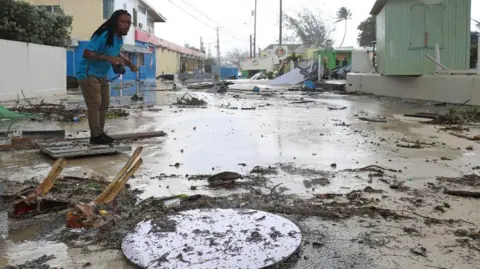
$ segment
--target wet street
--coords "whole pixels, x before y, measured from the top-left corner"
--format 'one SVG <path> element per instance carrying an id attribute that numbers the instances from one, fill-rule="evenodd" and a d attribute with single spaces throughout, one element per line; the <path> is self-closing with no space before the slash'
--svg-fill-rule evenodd
<path id="1" fill-rule="evenodd" d="M 344 95 L 336 93 L 311 93 L 293 92 L 282 89 L 264 89 L 258 94 L 238 88 L 221 95 L 197 91 L 187 91 L 208 102 L 206 106 L 191 108 L 172 105 L 185 91 L 157 91 L 150 87 L 135 91 L 145 98 L 143 103 L 130 101 L 131 91 L 112 90 L 112 106 L 130 106 L 128 117 L 106 120 L 109 133 L 164 131 L 167 137 L 136 141 L 132 147 L 143 146 L 143 164 L 128 184 L 141 190 L 140 198 L 165 197 L 181 194 L 199 194 L 218 196 L 250 191 L 248 188 L 212 189 L 203 180 L 188 180 L 193 176 L 214 174 L 225 171 L 237 172 L 246 176 L 256 166 L 276 168 L 278 173 L 267 175 L 268 180 L 263 189 L 278 186 L 285 194 L 307 199 L 324 194 L 345 194 L 370 187 L 384 192 L 365 193 L 365 199 L 375 200 L 376 206 L 401 211 L 415 211 L 417 216 L 402 221 L 373 218 L 363 215 L 339 221 L 326 220 L 316 216 L 287 216 L 302 229 L 304 242 L 297 258 L 281 268 L 477 268 L 480 260 L 474 239 L 457 237 L 454 232 L 459 229 L 475 229 L 480 222 L 479 201 L 471 198 L 449 196 L 439 192 L 432 192 L 430 187 L 438 182 L 436 177 L 457 177 L 474 173 L 480 162 L 480 143 L 456 137 L 440 129 L 445 127 L 425 123 L 425 119 L 405 117 L 405 113 L 430 112 L 448 112 L 450 107 L 437 107 L 431 103 L 358 95 Z M 55 256 L 48 264 L 65 268 L 131 268 L 118 250 L 68 248 L 63 243 L 49 241 L 45 235 L 63 228 L 59 226 L 48 232 L 31 227 L 11 233 L 4 231 L 4 242 L 0 247 L 0 266 L 23 263 L 46 254 Z M 33 178 L 40 180 L 47 174 L 53 161 L 33 150 L 0 152 L 0 178 L 16 181 L 22 181 Z M 119 155 L 68 160 L 64 175 L 91 175 L 111 179 L 123 166 L 131 152 Z M 69 135 L 76 137 L 88 136 L 88 123 L 43 123 L 26 121 L 15 124 L 14 129 L 51 129 L 64 128 Z M 399 172 L 386 172 L 391 177 L 373 178 L 367 173 L 353 173 L 352 169 L 375 165 Z M 425 218 L 418 215 L 442 219 L 464 220 L 440 225 L 424 223 Z M 68 103 L 82 103 L 81 95 L 69 95 Z M 428 250 L 426 255 L 413 251 L 419 243 Z M 471 134 L 480 134 L 480 126 L 469 126 Z M 448 202 L 443 212 L 433 208 Z M 413 205 L 410 200 L 423 199 L 421 205 Z M 418 233 L 411 235 L 406 228 L 413 227 Z M 405 189 L 394 187 L 400 181 Z M 373 123 L 364 119 L 377 119 Z M 2 129 L 8 124 L 0 122 Z M 7 215 L 0 215 L 5 222 Z"/>

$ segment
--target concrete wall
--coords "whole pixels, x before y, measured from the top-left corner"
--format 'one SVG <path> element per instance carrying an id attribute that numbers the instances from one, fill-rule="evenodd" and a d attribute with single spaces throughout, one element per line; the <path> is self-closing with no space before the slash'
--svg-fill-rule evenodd
<path id="1" fill-rule="evenodd" d="M 179 73 L 180 69 L 180 53 L 164 48 L 157 47 L 156 60 L 157 67 L 156 70 L 156 74 L 157 76 L 162 74 L 163 71 L 166 74 L 174 74 Z"/>
<path id="2" fill-rule="evenodd" d="M 383 76 L 376 74 L 348 73 L 347 78 L 347 83 L 346 88 L 347 92 L 356 92 L 354 91 L 369 93 L 377 95 L 386 96 L 443 102 L 460 104 L 470 99 L 469 105 L 475 105 L 480 106 L 480 75 L 474 75 L 470 76 L 462 75 L 428 75 L 416 77 Z"/>
<path id="3" fill-rule="evenodd" d="M 73 16 L 72 30 L 71 33 L 72 38 L 80 40 L 89 40 L 94 31 L 104 22 L 103 17 L 103 0 L 34 0 L 26 0 L 24 1 L 36 5 L 59 5 L 64 10 L 65 14 Z"/>
<path id="4" fill-rule="evenodd" d="M 22 90 L 27 98 L 42 98 L 57 95 L 61 95 L 66 94 L 66 52 L 65 48 L 54 47 L 27 43 L 3 40 L 0 39 L 0 57 L 4 64 L 0 65 L 0 72 L 3 76 L 0 80 L 0 101 L 16 100 L 18 95 L 22 98 Z"/>
<path id="5" fill-rule="evenodd" d="M 374 55 L 370 52 L 366 50 L 356 50 L 352 51 L 352 72 L 359 73 L 373 73 L 375 70 L 373 65 L 372 58 L 370 58 Z"/>

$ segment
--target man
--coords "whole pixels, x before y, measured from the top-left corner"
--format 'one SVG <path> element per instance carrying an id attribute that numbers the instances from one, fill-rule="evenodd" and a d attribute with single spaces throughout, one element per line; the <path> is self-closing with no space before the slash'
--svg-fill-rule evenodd
<path id="1" fill-rule="evenodd" d="M 88 116 L 89 126 L 91 133 L 90 144 L 110 144 L 114 142 L 113 138 L 105 134 L 104 129 L 106 115 L 109 107 L 110 91 L 109 83 L 107 77 L 108 72 L 112 66 L 126 65 L 130 68 L 132 72 L 137 72 L 138 68 L 128 60 L 121 56 L 120 51 L 123 44 L 123 36 L 127 35 L 131 25 L 131 15 L 125 10 L 118 10 L 113 13 L 111 17 L 94 32 L 89 43 L 84 52 L 77 71 L 76 76 L 79 82 L 88 110 Z"/>
<path id="2" fill-rule="evenodd" d="M 344 57 L 344 60 L 342 62 L 342 67 L 344 67 L 348 65 L 348 62 L 347 57 Z"/>

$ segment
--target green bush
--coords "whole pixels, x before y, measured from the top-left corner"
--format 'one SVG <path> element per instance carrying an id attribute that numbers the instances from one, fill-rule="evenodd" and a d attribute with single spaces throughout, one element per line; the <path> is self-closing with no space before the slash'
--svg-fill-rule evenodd
<path id="1" fill-rule="evenodd" d="M 268 73 L 266 74 L 268 79 L 273 79 L 274 77 L 274 73 L 272 71 L 268 71 L 270 72 L 266 72 Z"/>
<path id="2" fill-rule="evenodd" d="M 470 68 L 476 68 L 477 60 L 478 49 L 478 45 L 476 44 L 471 46 L 470 57 Z"/>
<path id="3" fill-rule="evenodd" d="M 72 22 L 72 17 L 64 14 L 63 10 L 59 9 L 54 12 L 48 11 L 40 7 L 37 7 L 25 2 L 12 0 L 0 0 L 0 39 L 10 40 L 40 44 L 54 46 L 67 47 L 70 43 L 70 33 Z"/>

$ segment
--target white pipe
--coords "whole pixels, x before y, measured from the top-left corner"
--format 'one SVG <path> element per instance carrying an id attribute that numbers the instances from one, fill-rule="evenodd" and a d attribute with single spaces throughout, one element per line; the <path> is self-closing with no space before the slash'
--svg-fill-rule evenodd
<path id="1" fill-rule="evenodd" d="M 425 56 L 429 59 L 431 60 L 444 69 L 448 71 L 449 70 L 447 67 L 440 63 L 435 59 L 431 56 L 427 54 Z"/>
<path id="2" fill-rule="evenodd" d="M 436 61 L 439 63 L 441 63 L 440 53 L 440 49 L 439 44 L 435 44 L 435 49 Z M 436 72 L 441 71 L 441 67 L 438 65 L 436 65 Z"/>

